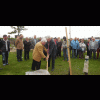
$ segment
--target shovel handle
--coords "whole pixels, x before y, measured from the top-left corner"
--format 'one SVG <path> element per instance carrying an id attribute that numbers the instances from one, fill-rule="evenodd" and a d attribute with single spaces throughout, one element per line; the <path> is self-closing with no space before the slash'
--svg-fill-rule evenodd
<path id="1" fill-rule="evenodd" d="M 47 72 L 48 70 L 48 59 L 47 61 Z M 47 55 L 48 57 L 48 54 Z"/>

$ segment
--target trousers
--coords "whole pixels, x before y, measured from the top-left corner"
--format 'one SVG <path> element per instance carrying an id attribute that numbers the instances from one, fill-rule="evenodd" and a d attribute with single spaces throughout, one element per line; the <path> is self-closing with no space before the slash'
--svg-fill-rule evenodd
<path id="1" fill-rule="evenodd" d="M 29 59 L 29 51 L 24 51 L 24 57 L 25 61 L 27 59 Z M 27 58 L 26 59 L 26 57 L 27 57 Z"/>
<path id="2" fill-rule="evenodd" d="M 55 55 L 53 54 L 49 56 L 48 63 L 48 67 L 50 67 L 50 62 L 52 56 L 52 69 L 54 69 L 55 63 Z"/>
<path id="3" fill-rule="evenodd" d="M 94 49 L 90 49 L 90 60 L 92 57 L 92 51 L 93 53 L 93 58 L 96 59 L 96 50 Z"/>
<path id="4" fill-rule="evenodd" d="M 72 49 L 72 58 L 73 58 L 75 54 L 75 58 L 77 58 L 77 49 Z"/>
<path id="5" fill-rule="evenodd" d="M 33 59 L 32 68 L 32 70 L 35 70 L 36 67 L 36 70 L 39 70 L 41 65 L 41 61 L 39 62 L 38 62 Z"/>
<path id="6" fill-rule="evenodd" d="M 18 61 L 22 61 L 22 50 L 17 49 L 17 59 Z"/>
<path id="7" fill-rule="evenodd" d="M 68 62 L 68 53 L 67 48 L 63 48 L 63 52 L 64 59 L 65 61 L 66 57 Z"/>
<path id="8" fill-rule="evenodd" d="M 7 51 L 3 52 L 2 53 L 2 58 L 3 64 L 8 64 L 8 58 L 9 52 Z"/>
<path id="9" fill-rule="evenodd" d="M 99 47 L 97 50 L 97 59 L 98 59 L 100 51 Z"/>

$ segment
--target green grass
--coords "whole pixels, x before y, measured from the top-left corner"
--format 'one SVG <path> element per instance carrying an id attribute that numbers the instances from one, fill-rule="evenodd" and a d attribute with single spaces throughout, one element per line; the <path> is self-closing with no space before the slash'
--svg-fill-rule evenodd
<path id="1" fill-rule="evenodd" d="M 9 63 L 10 65 L 3 66 L 2 63 L 2 57 L 0 54 L 0 68 L 4 68 L 1 70 L 0 71 L 0 75 L 25 75 L 25 72 L 30 71 L 32 66 L 32 60 L 33 62 L 32 55 L 32 50 L 30 53 L 30 60 L 24 61 L 24 59 L 23 60 L 22 62 L 17 62 L 16 53 L 10 52 L 9 57 Z M 63 53 L 62 51 L 62 56 L 61 58 L 57 58 L 55 61 L 55 70 L 53 71 L 51 71 L 52 67 L 52 64 L 50 65 L 49 70 L 50 74 L 53 75 L 68 75 L 69 67 L 69 65 L 66 58 L 66 61 L 63 61 L 64 57 L 63 59 Z M 76 58 L 71 58 L 71 62 L 72 74 L 75 75 L 83 75 L 84 59 L 78 59 L 80 58 L 74 59 Z M 100 59 L 95 60 L 91 59 L 90 61 L 89 59 L 89 73 L 87 74 L 92 75 L 100 75 Z M 46 65 L 46 61 L 42 61 L 44 60 L 42 58 L 41 62 L 42 60 L 41 65 L 41 69 L 45 69 Z M 24 54 L 23 53 L 23 58 L 24 58 Z M 86 52 L 84 55 L 85 57 Z"/>

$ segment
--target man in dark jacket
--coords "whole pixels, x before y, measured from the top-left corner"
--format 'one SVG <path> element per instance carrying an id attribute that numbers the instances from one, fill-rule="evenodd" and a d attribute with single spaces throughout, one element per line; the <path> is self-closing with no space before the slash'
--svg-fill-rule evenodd
<path id="1" fill-rule="evenodd" d="M 2 45 L 3 47 L 2 41 L 0 38 L 0 56 L 2 54 L 1 49 Z"/>
<path id="2" fill-rule="evenodd" d="M 48 50 L 49 57 L 48 62 L 48 67 L 50 67 L 50 62 L 52 56 L 52 70 L 50 71 L 54 71 L 55 59 L 56 48 L 55 45 L 54 41 L 50 38 L 50 36 L 45 37 L 47 38 L 47 42 L 46 45 L 45 45 Z"/>
<path id="3" fill-rule="evenodd" d="M 58 57 L 58 54 L 61 58 L 61 49 L 62 43 L 60 39 L 58 39 L 57 50 L 58 50 L 57 55 Z"/>
<path id="4" fill-rule="evenodd" d="M 25 60 L 29 59 L 29 53 L 31 44 L 27 36 L 26 39 L 23 43 L 24 45 L 24 60 Z M 27 55 L 27 59 L 26 58 Z"/>
<path id="5" fill-rule="evenodd" d="M 55 56 L 55 60 L 57 57 L 57 51 L 58 53 L 57 46 L 58 42 L 56 37 L 55 36 L 54 40 L 56 51 Z"/>
<path id="6" fill-rule="evenodd" d="M 7 39 L 7 35 L 3 35 L 2 45 L 1 50 L 2 54 L 3 66 L 8 65 L 8 57 L 10 50 L 10 43 Z"/>
<path id="7" fill-rule="evenodd" d="M 2 55 L 1 49 L 2 45 L 2 40 L 0 38 L 0 55 Z M 1 67 L 0 70 L 2 69 Z"/>
<path id="8" fill-rule="evenodd" d="M 90 59 L 90 55 L 89 44 L 90 40 L 89 38 L 87 44 L 86 42 L 87 52 L 87 57 L 88 55 Z"/>

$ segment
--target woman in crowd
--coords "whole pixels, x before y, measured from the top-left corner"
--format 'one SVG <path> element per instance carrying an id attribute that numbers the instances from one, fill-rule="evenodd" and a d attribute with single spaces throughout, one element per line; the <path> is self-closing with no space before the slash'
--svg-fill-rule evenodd
<path id="1" fill-rule="evenodd" d="M 59 55 L 60 58 L 61 56 L 61 49 L 62 43 L 60 39 L 58 39 L 57 49 L 58 53 L 57 51 L 57 57 Z"/>
<path id="2" fill-rule="evenodd" d="M 80 49 L 79 54 L 79 59 L 83 59 L 83 53 L 85 52 L 86 48 L 86 46 L 83 39 L 82 39 L 80 43 L 79 44 L 79 48 L 80 46 L 79 51 Z"/>

